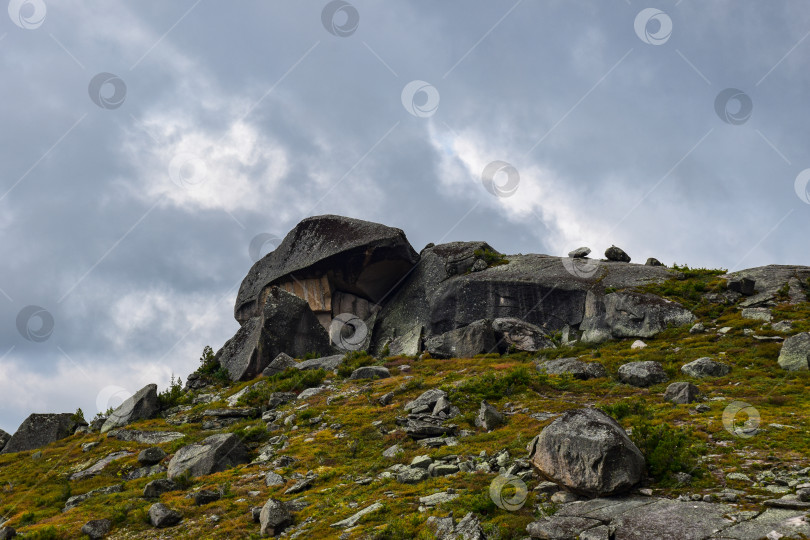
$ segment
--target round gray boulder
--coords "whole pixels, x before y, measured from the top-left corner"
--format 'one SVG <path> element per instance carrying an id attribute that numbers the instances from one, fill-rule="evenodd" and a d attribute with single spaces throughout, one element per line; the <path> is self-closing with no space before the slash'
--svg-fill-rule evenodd
<path id="1" fill-rule="evenodd" d="M 661 364 L 655 361 L 639 361 L 637 362 L 631 362 L 623 365 L 618 369 L 619 380 L 624 383 L 639 387 L 648 387 L 659 383 L 666 382 L 668 378 Z"/>
<path id="2" fill-rule="evenodd" d="M 698 389 L 694 384 L 687 382 L 674 382 L 668 386 L 664 394 L 664 400 L 677 404 L 687 404 L 696 401 L 699 393 Z"/>
<path id="3" fill-rule="evenodd" d="M 806 370 L 810 369 L 810 332 L 804 332 L 787 338 L 784 342 L 779 355 L 778 362 L 783 369 L 790 371 Z"/>
<path id="4" fill-rule="evenodd" d="M 532 464 L 543 477 L 556 483 L 566 490 L 583 496 L 594 497 L 608 496 L 623 493 L 633 488 L 643 479 L 645 471 L 645 461 L 643 456 L 616 421 L 601 411 L 594 409 L 574 409 L 566 412 L 542 430 L 533 447 L 530 459 Z"/>
<path id="5" fill-rule="evenodd" d="M 730 372 L 731 368 L 726 364 L 714 360 L 708 357 L 703 357 L 683 365 L 681 371 L 685 374 L 696 378 L 711 377 L 718 377 L 726 375 Z"/>

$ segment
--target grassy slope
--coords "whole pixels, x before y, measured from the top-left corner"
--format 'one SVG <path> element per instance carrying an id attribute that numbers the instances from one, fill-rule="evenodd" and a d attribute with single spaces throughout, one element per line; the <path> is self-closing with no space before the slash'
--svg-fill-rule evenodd
<path id="1" fill-rule="evenodd" d="M 297 430 L 286 429 L 265 436 L 261 420 L 242 422 L 229 428 L 263 438 L 285 432 L 290 446 L 279 455 L 294 455 L 299 461 L 280 474 L 315 472 L 319 477 L 314 487 L 298 495 L 282 495 L 288 485 L 269 489 L 263 484 L 268 465 L 248 465 L 194 480 L 190 488 L 223 487 L 226 495 L 218 502 L 197 508 L 184 490 L 163 495 L 161 502 L 184 513 L 184 522 L 175 528 L 159 531 L 149 525 L 145 515 L 152 502 L 140 498 L 144 485 L 155 477 L 124 482 L 124 492 L 94 497 L 66 513 L 60 512 L 67 497 L 121 482 L 121 473 L 138 466 L 134 455 L 115 462 L 94 478 L 71 483 L 65 477 L 114 451 L 126 449 L 136 453 L 147 445 L 117 441 L 98 434 L 74 436 L 44 448 L 37 459 L 29 452 L 0 456 L 0 510 L 26 538 L 77 538 L 80 527 L 90 519 L 109 518 L 114 522 L 113 538 L 257 538 L 259 526 L 251 521 L 250 510 L 274 496 L 284 501 L 302 497 L 312 504 L 295 515 L 296 525 L 313 517 L 305 537 L 337 537 L 341 532 L 328 526 L 379 500 L 385 509 L 365 517 L 350 537 L 365 537 L 373 531 L 383 538 L 430 538 L 422 527 L 428 516 L 454 514 L 458 518 L 472 510 L 481 516 L 486 531 L 500 538 L 522 538 L 538 504 L 552 511 L 551 505 L 530 491 L 528 503 L 518 512 L 503 512 L 490 501 L 487 488 L 495 475 L 462 473 L 407 486 L 390 479 L 359 486 L 354 480 L 379 473 L 395 462 L 408 463 L 415 455 L 491 455 L 506 447 L 513 457 L 525 457 L 527 443 L 547 424 L 528 417 L 535 412 L 560 412 L 576 406 L 601 406 L 616 409 L 616 403 L 630 403 L 620 423 L 631 428 L 646 414 L 652 423 L 693 428 L 692 441 L 710 456 L 694 471 L 697 475 L 691 486 L 679 485 L 669 477 L 656 479 L 652 486 L 658 495 L 719 491 L 721 487 L 746 488 L 747 494 L 767 493 L 738 483 L 725 484 L 721 472 L 741 471 L 751 475 L 760 470 L 793 465 L 807 466 L 810 444 L 807 434 L 810 397 L 805 390 L 810 372 L 783 372 L 776 363 L 780 345 L 756 340 L 743 334 L 743 328 L 753 328 L 761 335 L 776 334 L 757 321 L 741 319 L 737 308 L 701 304 L 698 294 L 719 286 L 712 273 L 688 272 L 688 279 L 657 286 L 655 291 L 680 300 L 698 313 L 707 327 L 732 327 L 730 334 L 720 337 L 714 330 L 691 336 L 686 328 L 671 329 L 649 341 L 646 349 L 630 350 L 631 340 L 615 341 L 595 347 L 580 345 L 551 351 L 546 357 L 578 356 L 603 362 L 612 378 L 584 381 L 542 376 L 533 369 L 534 357 L 524 354 L 446 360 L 393 357 L 380 361 L 391 368 L 393 378 L 370 382 L 333 377 L 337 394 L 347 394 L 327 405 L 328 392 L 312 398 L 307 412 L 298 411 Z M 391 432 L 404 403 L 431 387 L 444 387 L 463 414 L 454 422 L 477 434 L 459 439 L 459 446 L 424 451 L 400 432 L 384 434 L 371 422 L 379 420 Z M 678 372 L 682 364 L 707 355 L 731 364 L 733 370 L 725 377 L 692 381 L 709 397 L 710 412 L 696 413 L 693 405 L 672 405 L 661 400 L 666 383 L 642 390 L 615 382 L 617 369 L 623 362 L 655 359 L 663 364 L 671 380 L 691 380 Z M 724 429 L 721 419 L 724 408 L 734 399 L 750 403 L 759 410 L 765 431 L 751 438 L 737 438 Z M 510 415 L 507 425 L 487 434 L 471 424 L 483 397 L 502 410 L 524 411 Z M 199 432 L 199 424 L 172 426 L 159 418 L 130 426 L 139 429 L 183 431 L 187 438 L 161 446 L 169 453 L 212 432 Z M 810 303 L 797 306 L 779 305 L 774 320 L 793 319 L 793 332 L 810 331 Z M 419 514 L 417 497 L 452 488 L 461 496 L 435 510 Z M 343 424 L 339 430 L 311 428 L 308 419 L 320 415 L 330 424 Z M 397 442 L 406 452 L 394 460 L 381 457 L 382 451 Z M 390 390 L 397 394 L 392 404 L 381 408 L 375 399 Z M 101 444 L 85 454 L 79 445 L 98 440 Z M 225 388 L 224 397 L 256 381 Z M 199 412 L 225 402 L 195 406 Z M 407 374 L 396 368 L 404 363 L 413 368 Z M 263 396 L 253 393 L 247 401 L 258 402 Z M 793 428 L 771 428 L 768 424 L 784 424 Z M 288 411 L 302 404 L 283 405 Z"/>

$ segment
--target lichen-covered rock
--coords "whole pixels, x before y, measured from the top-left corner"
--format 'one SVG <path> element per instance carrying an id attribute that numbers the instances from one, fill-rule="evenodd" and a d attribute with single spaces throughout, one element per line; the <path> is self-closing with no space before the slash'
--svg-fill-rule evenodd
<path id="1" fill-rule="evenodd" d="M 533 447 L 531 463 L 543 477 L 576 494 L 592 497 L 619 494 L 630 490 L 644 478 L 645 464 L 643 455 L 627 436 L 623 428 L 609 416 L 595 409 L 575 409 L 567 411 L 542 430 Z"/>
<path id="2" fill-rule="evenodd" d="M 476 355 L 497 352 L 495 336 L 491 321 L 486 319 L 473 322 L 466 326 L 452 330 L 430 338 L 426 342 L 426 350 L 433 356 L 439 358 L 468 358 Z"/>
<path id="3" fill-rule="evenodd" d="M 718 377 L 727 375 L 732 369 L 726 364 L 716 361 L 708 357 L 702 357 L 688 363 L 681 367 L 681 371 L 685 374 L 696 378 L 711 377 Z"/>
<path id="4" fill-rule="evenodd" d="M 598 362 L 585 362 L 576 358 L 570 357 L 544 361 L 537 364 L 537 370 L 552 375 L 562 375 L 566 374 L 578 379 L 585 380 L 595 378 L 607 377 L 607 372 L 602 364 Z"/>
<path id="5" fill-rule="evenodd" d="M 803 332 L 787 338 L 784 342 L 780 351 L 778 362 L 780 367 L 789 371 L 801 371 L 810 369 L 810 332 Z"/>
<path id="6" fill-rule="evenodd" d="M 661 364 L 655 361 L 639 361 L 637 362 L 631 362 L 620 366 L 618 372 L 619 380 L 624 383 L 639 387 L 648 387 L 659 383 L 666 382 L 668 378 Z"/>
<path id="7" fill-rule="evenodd" d="M 583 332 L 582 341 L 590 343 L 600 343 L 613 338 L 651 338 L 671 326 L 680 326 L 695 323 L 696 316 L 679 304 L 652 294 L 629 291 L 622 291 L 601 295 L 589 291 L 586 299 L 583 319 L 580 328 Z M 655 267 L 639 267 L 643 268 L 657 268 Z"/>
<path id="8" fill-rule="evenodd" d="M 490 431 L 504 424 L 505 420 L 504 415 L 497 410 L 496 408 L 485 401 L 482 401 L 475 422 L 476 426 L 481 427 L 488 431 Z"/>
<path id="9" fill-rule="evenodd" d="M 81 527 L 81 533 L 88 536 L 92 540 L 100 540 L 109 534 L 112 524 L 109 519 L 100 519 L 96 520 L 91 520 Z"/>
<path id="10" fill-rule="evenodd" d="M 75 416 L 70 413 L 61 413 L 57 414 L 32 414 L 24 420 L 15 433 L 8 440 L 0 453 L 5 454 L 35 449 L 72 435 L 80 424 Z"/>
<path id="11" fill-rule="evenodd" d="M 505 318 L 497 318 L 492 321 L 492 329 L 494 330 L 499 352 L 507 352 L 513 349 L 520 351 L 531 352 L 535 352 L 542 349 L 554 348 L 555 346 L 553 342 L 550 338 L 540 327 L 517 318 L 511 317 Z"/>
<path id="12" fill-rule="evenodd" d="M 157 384 L 149 384 L 124 401 L 107 419 L 101 428 L 101 432 L 105 433 L 113 429 L 127 425 L 138 420 L 148 419 L 153 417 L 160 412 L 160 403 L 157 394 Z"/>
<path id="13" fill-rule="evenodd" d="M 192 477 L 200 476 L 222 471 L 240 464 L 249 463 L 248 451 L 238 436 L 234 434 L 217 434 L 208 437 L 202 441 L 181 448 L 170 461 L 168 467 L 168 478 L 173 479 L 188 471 Z"/>
<path id="14" fill-rule="evenodd" d="M 687 404 L 696 401 L 699 394 L 699 390 L 694 384 L 687 382 L 674 382 L 668 386 L 664 394 L 664 400 L 678 404 Z"/>
<path id="15" fill-rule="evenodd" d="M 157 528 L 164 528 L 176 525 L 182 521 L 182 516 L 179 512 L 169 508 L 161 503 L 155 503 L 150 508 L 148 512 L 150 523 Z"/>
<path id="16" fill-rule="evenodd" d="M 261 536 L 276 536 L 292 523 L 292 516 L 283 502 L 274 498 L 270 498 L 261 509 L 259 517 L 261 525 Z"/>

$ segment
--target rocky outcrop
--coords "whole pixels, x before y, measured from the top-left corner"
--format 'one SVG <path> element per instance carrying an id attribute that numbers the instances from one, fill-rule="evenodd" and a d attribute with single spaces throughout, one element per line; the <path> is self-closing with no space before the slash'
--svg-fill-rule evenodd
<path id="1" fill-rule="evenodd" d="M 810 369 L 810 332 L 806 332 L 797 334 L 786 339 L 781 348 L 778 360 L 779 366 L 784 369 L 790 371 L 801 371 Z"/>
<path id="2" fill-rule="evenodd" d="M 540 327 L 517 318 L 499 318 L 492 321 L 492 329 L 494 330 L 499 352 L 509 352 L 514 351 L 535 352 L 542 349 L 548 349 L 556 347 L 551 339 Z"/>
<path id="3" fill-rule="evenodd" d="M 157 384 L 149 384 L 124 401 L 107 419 L 101 428 L 101 432 L 105 433 L 115 428 L 124 426 L 138 420 L 147 419 L 151 418 L 158 414 L 160 410 L 160 404 L 157 394 Z"/>
<path id="4" fill-rule="evenodd" d="M 26 418 L 14 434 L 7 442 L 0 453 L 7 454 L 40 448 L 58 440 L 65 438 L 73 434 L 77 427 L 83 425 L 72 413 L 63 413 L 59 414 L 33 414 Z"/>
<path id="5" fill-rule="evenodd" d="M 772 306 L 779 302 L 787 300 L 791 304 L 808 301 L 807 281 L 810 277 L 810 267 L 790 265 L 769 265 L 739 271 L 723 276 L 728 281 L 729 289 L 747 296 L 741 303 L 741 307 Z M 743 290 L 743 279 L 751 280 L 750 289 Z M 738 287 L 731 288 L 733 283 L 740 283 Z M 786 297 L 782 295 L 783 290 L 787 293 Z"/>
<path id="6" fill-rule="evenodd" d="M 276 536 L 292 523 L 292 516 L 283 502 L 279 500 L 271 498 L 265 503 L 260 512 L 261 536 Z"/>
<path id="7" fill-rule="evenodd" d="M 650 338 L 671 326 L 680 326 L 695 323 L 696 317 L 679 304 L 651 294 L 628 291 L 620 291 L 602 295 L 590 291 L 586 299 L 584 316 L 580 328 L 583 332 L 582 341 L 590 343 L 600 343 L 613 338 Z"/>
<path id="8" fill-rule="evenodd" d="M 108 535 L 112 527 L 112 522 L 108 519 L 89 520 L 81 529 L 81 533 L 88 536 L 92 540 L 98 540 L 102 539 Z"/>
<path id="9" fill-rule="evenodd" d="M 381 302 L 418 261 L 418 256 L 407 240 L 402 230 L 375 223 L 339 216 L 326 215 L 308 218 L 300 222 L 284 239 L 278 248 L 254 264 L 241 284 L 234 311 L 235 318 L 242 324 L 259 315 L 268 287 L 273 284 L 288 285 L 289 289 L 306 297 L 310 280 L 327 279 L 326 287 L 312 287 L 320 293 L 318 300 L 313 297 L 311 305 L 316 312 L 323 312 L 331 321 L 332 307 L 332 292 L 341 291 L 375 303 Z"/>
<path id="10" fill-rule="evenodd" d="M 643 479 L 645 468 L 644 456 L 627 436 L 623 428 L 609 416 L 595 409 L 574 409 L 566 412 L 542 430 L 532 450 L 531 463 L 542 476 L 571 492 L 590 497 L 595 497 L 623 493 L 634 487 Z"/>
<path id="11" fill-rule="evenodd" d="M 238 436 L 234 434 L 220 434 L 210 436 L 199 443 L 195 443 L 181 448 L 170 461 L 168 467 L 168 478 L 173 479 L 187 472 L 193 477 L 219 472 L 235 466 L 249 462 L 248 451 Z"/>
<path id="12" fill-rule="evenodd" d="M 220 364 L 228 370 L 231 380 L 237 381 L 252 379 L 262 372 L 275 359 L 282 353 L 299 358 L 313 352 L 326 355 L 332 352 L 327 332 L 318 320 L 306 301 L 291 293 L 276 287 L 270 287 L 263 294 L 260 314 L 245 321 L 240 329 L 217 353 L 215 357 Z"/>
<path id="13" fill-rule="evenodd" d="M 0 429 L 0 451 L 2 451 L 5 446 L 10 438 L 11 438 L 11 435 L 4 431 L 5 430 Z"/>

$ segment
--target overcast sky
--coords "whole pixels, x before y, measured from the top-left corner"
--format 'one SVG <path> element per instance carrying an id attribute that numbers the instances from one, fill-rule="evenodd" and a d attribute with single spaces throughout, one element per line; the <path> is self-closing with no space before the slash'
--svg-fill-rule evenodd
<path id="1" fill-rule="evenodd" d="M 583 244 L 599 255 L 613 243 L 624 248 L 637 263 L 653 255 L 664 262 L 737 269 L 768 264 L 810 264 L 807 235 L 810 228 L 809 151 L 810 12 L 805 1 L 659 1 L 619 0 L 425 1 L 162 1 L 12 0 L 0 19 L 0 247 L 0 428 L 10 432 L 31 412 L 70 412 L 81 406 L 88 418 L 152 381 L 165 388 L 172 373 L 184 377 L 195 369 L 205 344 L 218 348 L 238 329 L 232 313 L 237 287 L 254 260 L 305 216 L 336 213 L 402 227 L 417 251 L 430 241 L 485 240 L 502 252 L 563 254 Z"/>

